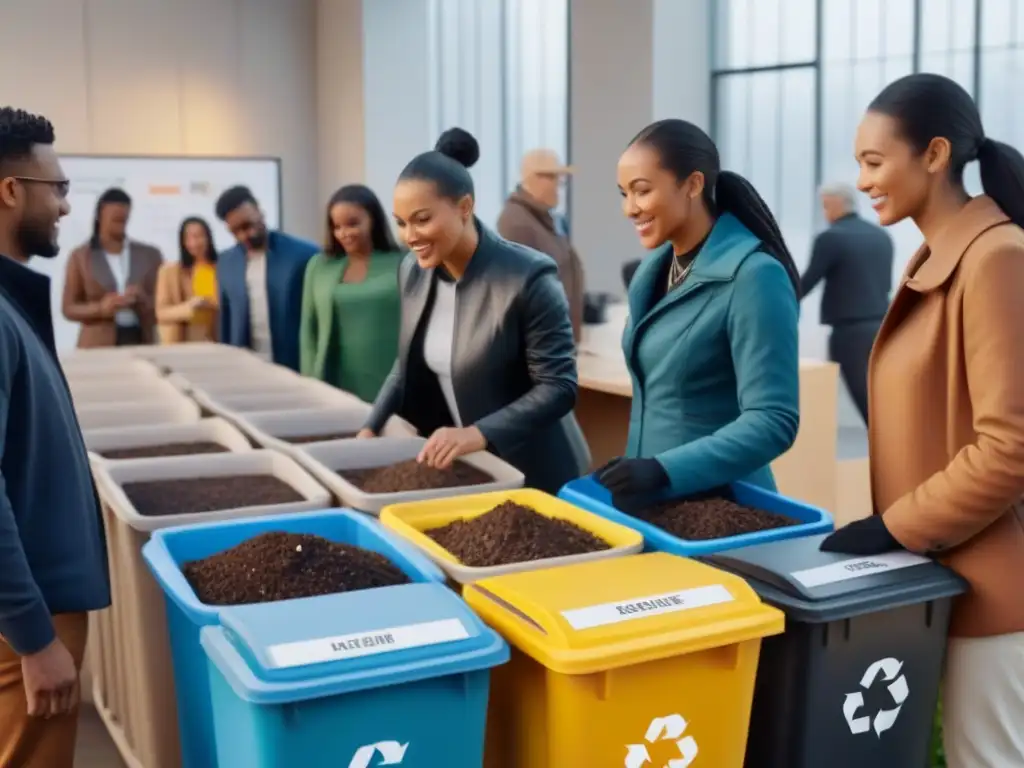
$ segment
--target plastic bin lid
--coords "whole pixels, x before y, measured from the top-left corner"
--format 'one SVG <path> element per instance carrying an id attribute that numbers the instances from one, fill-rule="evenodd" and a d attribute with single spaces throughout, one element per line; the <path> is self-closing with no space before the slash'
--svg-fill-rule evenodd
<path id="1" fill-rule="evenodd" d="M 508 645 L 492 630 L 485 626 L 457 595 L 441 584 L 425 583 L 381 588 L 296 600 L 223 608 L 220 613 L 221 626 L 203 628 L 200 641 L 208 656 L 243 700 L 259 704 L 281 704 L 478 670 L 503 664 L 509 657 Z"/>
<path id="2" fill-rule="evenodd" d="M 820 544 L 826 535 L 819 535 L 750 546 L 707 556 L 701 560 L 745 577 L 766 601 L 783 609 L 790 619 L 808 623 L 826 622 L 932 600 L 952 597 L 966 590 L 966 583 L 952 571 L 931 559 L 905 551 L 899 551 L 873 556 L 853 556 L 819 551 Z"/>
<path id="3" fill-rule="evenodd" d="M 472 608 L 514 645 L 551 670 L 566 674 L 587 674 L 651 660 L 681 655 L 781 633 L 785 625 L 782 612 L 763 604 L 755 592 L 740 578 L 692 560 L 664 553 L 651 553 L 494 577 L 467 586 L 464 595 Z"/>

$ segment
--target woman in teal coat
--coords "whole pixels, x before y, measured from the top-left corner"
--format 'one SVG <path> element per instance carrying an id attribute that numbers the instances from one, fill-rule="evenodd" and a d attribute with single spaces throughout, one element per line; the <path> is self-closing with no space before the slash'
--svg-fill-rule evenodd
<path id="1" fill-rule="evenodd" d="M 400 301 L 397 275 L 402 256 L 391 233 L 386 215 L 376 195 L 364 185 L 349 185 L 338 190 L 327 204 L 325 250 L 309 261 L 305 274 L 300 331 L 300 371 L 304 375 L 320 379 L 370 402 L 374 401 L 396 358 L 400 320 Z"/>
<path id="2" fill-rule="evenodd" d="M 656 122 L 641 131 L 619 160 L 618 179 L 625 214 L 633 222 L 643 246 L 651 251 L 638 268 L 628 289 L 629 317 L 622 343 L 634 389 L 626 453 L 597 472 L 597 479 L 618 498 L 667 491 L 674 497 L 688 496 L 742 480 L 773 490 L 775 485 L 769 464 L 793 444 L 799 424 L 798 336 L 798 273 L 774 218 L 754 188 L 741 176 L 720 170 L 718 150 L 707 134 L 688 122 L 673 119 Z"/>

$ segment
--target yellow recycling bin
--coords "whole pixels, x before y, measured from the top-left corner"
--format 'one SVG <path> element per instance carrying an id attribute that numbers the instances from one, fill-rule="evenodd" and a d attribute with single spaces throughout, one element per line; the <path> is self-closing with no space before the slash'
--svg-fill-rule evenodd
<path id="1" fill-rule="evenodd" d="M 465 588 L 464 598 L 486 622 L 503 634 L 513 648 L 511 662 L 492 671 L 485 768 L 614 768 L 742 768 L 761 639 L 784 631 L 784 614 L 762 603 L 743 579 L 697 562 L 664 553 L 653 553 L 483 579 Z"/>

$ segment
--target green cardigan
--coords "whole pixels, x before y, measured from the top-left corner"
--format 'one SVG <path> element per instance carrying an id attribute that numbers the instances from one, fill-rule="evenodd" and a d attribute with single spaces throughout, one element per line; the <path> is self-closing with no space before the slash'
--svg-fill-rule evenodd
<path id="1" fill-rule="evenodd" d="M 403 253 L 375 253 L 371 256 L 366 279 L 359 283 L 342 282 L 348 262 L 347 258 L 319 254 L 309 261 L 305 274 L 300 331 L 300 371 L 304 375 L 316 378 L 356 395 L 367 402 L 373 402 L 396 358 L 400 323 L 400 299 L 397 274 Z"/>

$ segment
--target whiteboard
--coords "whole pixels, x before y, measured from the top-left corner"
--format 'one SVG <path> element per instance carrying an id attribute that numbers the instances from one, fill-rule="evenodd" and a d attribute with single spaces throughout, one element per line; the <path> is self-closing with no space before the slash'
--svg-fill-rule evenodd
<path id="1" fill-rule="evenodd" d="M 265 215 L 268 229 L 278 229 L 282 218 L 280 160 L 275 158 L 236 158 L 212 157 L 61 155 L 60 159 L 65 175 L 70 181 L 69 201 L 72 211 L 60 222 L 59 255 L 53 259 L 34 258 L 30 263 L 33 269 L 50 277 L 55 337 L 59 351 L 75 347 L 79 325 L 66 320 L 60 310 L 68 255 L 91 237 L 96 201 L 107 188 L 118 187 L 127 192 L 133 202 L 128 232 L 131 239 L 156 246 L 169 262 L 179 258 L 178 231 L 182 219 L 196 215 L 205 218 L 211 226 L 218 251 L 232 247 L 236 241 L 214 214 L 215 201 L 226 188 L 241 184 L 249 187 Z"/>

